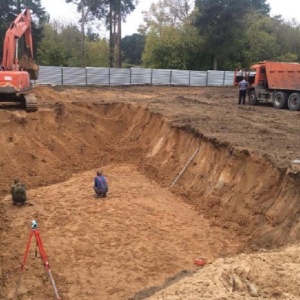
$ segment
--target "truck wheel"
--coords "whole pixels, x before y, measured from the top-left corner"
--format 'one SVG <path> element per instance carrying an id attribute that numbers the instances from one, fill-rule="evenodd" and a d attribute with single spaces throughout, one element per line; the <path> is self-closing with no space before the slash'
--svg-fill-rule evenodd
<path id="1" fill-rule="evenodd" d="M 256 105 L 258 102 L 256 95 L 254 90 L 252 90 L 251 92 L 250 90 L 249 97 L 249 104 L 252 105 Z"/>
<path id="2" fill-rule="evenodd" d="M 287 108 L 288 97 L 289 95 L 285 92 L 279 91 L 281 92 L 276 92 L 273 98 L 273 104 L 274 108 L 280 109 Z"/>
<path id="3" fill-rule="evenodd" d="M 291 110 L 295 111 L 299 111 L 300 109 L 300 94 L 298 93 L 292 93 L 288 99 L 288 108 Z"/>

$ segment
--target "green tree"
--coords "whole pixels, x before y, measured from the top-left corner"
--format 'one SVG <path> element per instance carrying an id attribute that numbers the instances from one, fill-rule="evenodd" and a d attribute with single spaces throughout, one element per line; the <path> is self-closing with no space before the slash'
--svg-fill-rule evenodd
<path id="1" fill-rule="evenodd" d="M 243 0 L 245 1 L 237 0 L 196 0 L 195 5 L 200 13 L 195 22 L 195 26 L 199 28 L 199 32 L 205 39 L 207 53 L 211 55 L 213 68 L 217 70 L 219 61 L 222 67 L 222 61 L 226 60 L 227 56 L 229 56 L 238 40 L 243 34 L 245 24 L 244 19 L 249 12 L 254 11 L 267 15 L 269 12 L 269 6 L 265 0 Z"/>
<path id="2" fill-rule="evenodd" d="M 103 38 L 98 38 L 95 40 L 86 42 L 86 65 L 92 67 L 108 67 L 109 65 L 109 44 L 107 40 Z"/>
<path id="3" fill-rule="evenodd" d="M 242 37 L 236 45 L 238 50 L 235 54 L 235 60 L 238 66 L 250 67 L 250 65 L 259 61 L 267 60 L 280 61 L 297 61 L 299 56 L 300 42 L 300 34 L 299 27 L 283 21 L 279 16 L 275 17 L 271 17 L 252 12 L 247 15 L 245 19 L 246 28 L 243 33 Z"/>
<path id="4" fill-rule="evenodd" d="M 140 65 L 141 63 L 142 54 L 144 50 L 145 46 L 145 36 L 141 34 L 134 34 L 129 36 L 125 36 L 121 41 L 121 48 L 124 62 L 130 65 Z"/>
<path id="5" fill-rule="evenodd" d="M 41 65 L 50 66 L 81 67 L 81 50 L 79 46 L 81 39 L 81 33 L 76 24 L 62 24 L 57 21 L 45 25 L 45 34 L 38 50 L 38 60 Z M 89 29 L 86 39 L 86 65 L 89 66 L 100 67 L 100 66 L 104 67 L 108 66 L 108 43 L 105 39 L 101 39 Z"/>
<path id="6" fill-rule="evenodd" d="M 146 40 L 145 50 L 143 54 L 143 65 L 153 68 L 174 69 L 196 69 L 199 62 L 201 50 L 203 49 L 202 39 L 200 38 L 196 29 L 191 26 L 187 25 L 182 28 L 176 28 L 172 26 L 162 26 L 158 32 L 155 30 L 151 30 L 148 34 Z"/>
<path id="7" fill-rule="evenodd" d="M 40 65 L 65 66 L 71 66 L 76 67 L 81 66 L 80 46 L 79 48 L 81 38 L 81 34 L 79 30 L 75 24 L 63 25 L 56 22 L 55 23 L 46 25 L 44 37 L 42 41 L 38 50 L 38 60 Z"/>
<path id="8" fill-rule="evenodd" d="M 300 26 L 295 21 L 287 22 L 282 19 L 281 16 L 276 16 L 272 18 L 272 23 L 273 33 L 277 41 L 278 47 L 278 51 L 277 60 L 282 61 L 287 61 L 294 62 L 300 60 Z"/>
<path id="9" fill-rule="evenodd" d="M 279 49 L 276 37 L 274 33 L 273 23 L 271 18 L 267 16 L 262 16 L 259 14 L 253 14 L 248 15 L 248 27 L 245 33 L 245 41 L 244 45 L 245 49 L 244 53 L 245 55 L 245 62 L 249 65 L 260 61 L 267 60 L 275 60 L 278 54 Z"/>
<path id="10" fill-rule="evenodd" d="M 42 38 L 43 34 L 43 26 L 47 18 L 47 14 L 41 4 L 41 0 L 0 0 L 0 12 L 1 10 L 0 19 L 0 43 L 1 55 L 2 53 L 3 45 L 5 34 L 10 25 L 23 10 L 27 7 L 31 10 L 32 18 L 32 27 L 33 45 L 34 55 L 35 55 L 39 44 Z"/>
<path id="11" fill-rule="evenodd" d="M 200 64 L 201 54 L 203 47 L 202 39 L 196 29 L 192 24 L 193 13 L 191 15 L 192 5 L 191 1 L 185 0 L 159 0 L 158 2 L 151 5 L 149 11 L 144 13 L 145 26 L 140 27 L 140 31 L 146 34 L 147 33 L 145 49 L 142 57 L 143 63 L 146 67 L 159 68 L 194 69 Z"/>
<path id="12" fill-rule="evenodd" d="M 66 0 L 66 2 L 72 2 L 78 4 L 78 10 L 82 11 L 84 7 L 88 7 L 88 15 L 90 19 L 104 20 L 105 23 L 109 31 L 110 49 L 110 66 L 116 66 L 121 67 L 121 43 L 122 27 L 121 29 L 122 20 L 125 21 L 127 15 L 134 10 L 137 0 Z"/>
<path id="13" fill-rule="evenodd" d="M 150 7 L 149 11 L 143 11 L 145 25 L 141 25 L 139 31 L 146 33 L 148 31 L 161 28 L 165 26 L 182 27 L 189 19 L 192 6 L 192 0 L 160 0 L 156 3 L 152 3 Z"/>

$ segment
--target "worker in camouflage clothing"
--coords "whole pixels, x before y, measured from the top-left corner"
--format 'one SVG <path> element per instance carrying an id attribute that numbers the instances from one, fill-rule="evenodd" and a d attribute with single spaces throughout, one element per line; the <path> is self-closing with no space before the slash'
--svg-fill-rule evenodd
<path id="1" fill-rule="evenodd" d="M 27 199 L 26 192 L 26 185 L 20 182 L 18 177 L 17 176 L 14 180 L 14 184 L 11 187 L 11 189 L 12 201 L 14 205 L 19 204 L 25 204 L 25 203 Z"/>

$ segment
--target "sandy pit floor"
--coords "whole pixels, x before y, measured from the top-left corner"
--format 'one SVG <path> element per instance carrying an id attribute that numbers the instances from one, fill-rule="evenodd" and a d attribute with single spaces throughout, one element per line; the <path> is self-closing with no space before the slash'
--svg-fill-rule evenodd
<path id="1" fill-rule="evenodd" d="M 198 269 L 194 262 L 197 257 L 204 256 L 210 263 L 217 257 L 232 253 L 239 246 L 239 241 L 228 232 L 210 226 L 206 219 L 170 192 L 140 174 L 135 166 L 123 164 L 124 165 L 108 165 L 104 170 L 111 188 L 106 198 L 95 199 L 92 188 L 95 171 L 89 171 L 79 174 L 74 174 L 70 180 L 58 184 L 28 191 L 29 200 L 35 206 L 18 207 L 12 206 L 8 196 L 4 200 L 8 215 L 14 216 L 10 224 L 8 242 L 15 251 L 6 255 L 16 260 L 18 251 L 20 263 L 23 257 L 21 249 L 25 250 L 32 218 L 39 222 L 41 236 L 57 286 L 64 299 L 127 299 L 142 289 L 162 284 L 166 278 L 176 275 L 184 270 L 192 272 Z M 39 260 L 34 258 L 35 242 L 33 241 L 19 293 L 28 294 L 37 300 L 41 289 L 47 289 L 47 295 L 51 295 L 50 283 L 45 285 L 44 269 Z M 8 280 L 12 285 L 18 273 L 15 267 Z M 33 286 L 37 287 L 35 291 L 31 290 Z"/>

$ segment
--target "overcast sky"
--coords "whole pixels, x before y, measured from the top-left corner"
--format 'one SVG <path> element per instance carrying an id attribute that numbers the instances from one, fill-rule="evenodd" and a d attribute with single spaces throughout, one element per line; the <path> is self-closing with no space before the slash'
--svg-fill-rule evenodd
<path id="1" fill-rule="evenodd" d="M 71 4 L 66 4 L 65 0 L 41 0 L 42 5 L 50 15 L 52 19 L 57 19 L 63 21 L 73 21 L 79 18 L 75 5 Z M 287 20 L 291 20 L 294 18 L 300 24 L 300 0 L 267 0 L 271 7 L 271 15 L 282 15 L 283 18 Z M 158 0 L 139 0 L 139 3 L 136 8 L 134 12 L 127 17 L 126 23 L 123 23 L 122 28 L 122 36 L 129 35 L 137 32 L 137 29 L 140 24 L 143 23 L 143 17 L 142 12 L 143 10 L 147 11 L 152 3 Z"/>

